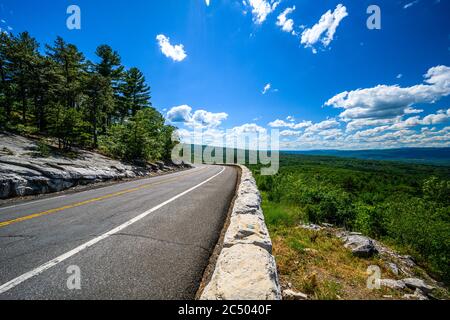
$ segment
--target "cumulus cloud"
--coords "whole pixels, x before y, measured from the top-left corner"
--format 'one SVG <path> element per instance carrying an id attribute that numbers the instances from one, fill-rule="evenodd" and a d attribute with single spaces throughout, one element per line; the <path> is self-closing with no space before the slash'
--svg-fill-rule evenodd
<path id="1" fill-rule="evenodd" d="M 230 148 L 251 149 L 266 149 L 270 144 L 270 139 L 268 131 L 264 128 L 253 123 L 245 123 L 245 124 L 226 130 L 214 128 L 207 128 L 204 130 L 199 131 L 183 129 L 177 131 L 178 135 L 182 142 L 187 143 L 193 143 L 201 145 L 220 146 L 226 146 Z"/>
<path id="2" fill-rule="evenodd" d="M 282 1 L 268 0 L 248 0 L 243 2 L 245 6 L 250 6 L 252 10 L 253 18 L 254 22 L 257 24 L 261 24 L 266 20 L 267 16 L 273 12 L 277 7 L 280 3 Z"/>
<path id="3" fill-rule="evenodd" d="M 308 48 L 312 48 L 312 49 L 315 54 L 318 50 L 314 47 L 319 41 L 324 47 L 328 47 L 333 40 L 337 29 L 340 23 L 344 18 L 348 16 L 346 7 L 339 3 L 333 13 L 330 9 L 321 18 L 318 23 L 313 26 L 312 28 L 308 28 L 303 31 L 301 38 L 301 44 Z"/>
<path id="4" fill-rule="evenodd" d="M 426 116 L 421 119 L 419 116 L 411 117 L 405 120 L 398 120 L 387 129 L 393 130 L 396 129 L 402 129 L 417 126 L 426 126 L 442 124 L 448 122 L 450 119 L 450 109 L 446 110 L 440 110 L 434 114 L 430 114 Z"/>
<path id="5" fill-rule="evenodd" d="M 385 125 L 392 124 L 397 120 L 395 119 L 356 119 L 347 123 L 347 126 L 346 131 L 349 132 L 359 130 L 365 127 L 376 126 L 380 126 Z"/>
<path id="6" fill-rule="evenodd" d="M 269 123 L 269 127 L 276 128 L 288 128 L 296 130 L 301 129 L 303 129 L 311 126 L 314 124 L 310 121 L 304 121 L 297 123 L 296 124 L 294 120 L 292 117 L 288 117 L 288 122 L 278 119 L 274 121 Z"/>
<path id="7" fill-rule="evenodd" d="M 169 38 L 164 35 L 160 34 L 156 38 L 160 47 L 161 52 L 167 57 L 173 60 L 173 61 L 180 62 L 184 60 L 187 56 L 187 55 L 182 44 L 174 45 L 173 46 L 170 42 L 170 38 Z"/>
<path id="8" fill-rule="evenodd" d="M 193 112 L 192 106 L 184 105 L 174 107 L 167 112 L 166 119 L 171 122 L 176 123 L 183 123 L 189 127 L 214 128 L 219 126 L 228 118 L 228 114 L 224 113 L 214 113 L 204 110 L 198 110 Z"/>
<path id="9" fill-rule="evenodd" d="M 167 119 L 172 122 L 179 122 L 179 123 L 183 122 L 187 122 L 190 120 L 191 116 L 192 109 L 190 106 L 186 105 L 183 105 L 174 107 L 170 110 L 169 110 L 166 116 Z"/>
<path id="10" fill-rule="evenodd" d="M 268 93 L 272 86 L 271 83 L 269 83 L 265 85 L 262 91 L 262 93 L 264 96 L 267 92 Z"/>
<path id="11" fill-rule="evenodd" d="M 281 27 L 282 30 L 286 32 L 292 33 L 294 28 L 294 23 L 293 19 L 288 19 L 287 16 L 293 12 L 296 8 L 294 5 L 292 8 L 288 8 L 286 9 L 278 16 L 277 21 L 277 26 Z"/>
<path id="12" fill-rule="evenodd" d="M 191 121 L 194 125 L 198 125 L 204 127 L 217 127 L 221 125 L 223 121 L 224 121 L 228 118 L 228 114 L 223 112 L 219 113 L 213 113 L 208 111 L 202 110 L 197 110 L 192 114 Z"/>
<path id="13" fill-rule="evenodd" d="M 337 127 L 341 125 L 340 124 L 337 120 L 333 119 L 328 119 L 330 120 L 326 120 L 319 123 L 314 124 L 306 128 L 306 132 L 314 133 L 315 132 L 320 132 L 320 131 L 332 129 Z"/>
<path id="14" fill-rule="evenodd" d="M 280 132 L 280 136 L 285 137 L 293 137 L 302 135 L 303 133 L 302 131 L 288 130 L 284 130 Z"/>
<path id="15" fill-rule="evenodd" d="M 340 116 L 343 120 L 348 121 L 355 119 L 378 119 L 398 117 L 408 113 L 422 111 L 411 108 L 413 105 L 421 103 L 433 103 L 443 97 L 450 95 L 450 68 L 446 66 L 437 66 L 429 69 L 425 76 L 425 80 L 423 84 L 419 84 L 411 87 L 401 87 L 397 85 L 392 86 L 384 85 L 379 85 L 375 87 L 347 92 L 343 92 L 333 97 L 324 104 L 327 106 L 332 106 L 340 109 L 344 109 Z"/>

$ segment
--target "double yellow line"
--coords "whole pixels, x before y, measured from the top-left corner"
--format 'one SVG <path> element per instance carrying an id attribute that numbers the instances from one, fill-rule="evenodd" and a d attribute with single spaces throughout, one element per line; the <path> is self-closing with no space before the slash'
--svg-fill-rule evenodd
<path id="1" fill-rule="evenodd" d="M 205 169 L 203 168 L 194 172 L 190 172 L 185 174 L 179 175 L 177 177 L 168 179 L 158 182 L 145 184 L 141 186 L 134 188 L 129 189 L 99 197 L 61 207 L 29 215 L 8 221 L 0 222 L 0 228 L 8 226 L 17 223 L 56 213 L 66 210 L 75 208 L 101 201 L 128 194 L 148 188 L 170 182 L 175 181 L 185 176 L 191 175 L 199 171 Z"/>

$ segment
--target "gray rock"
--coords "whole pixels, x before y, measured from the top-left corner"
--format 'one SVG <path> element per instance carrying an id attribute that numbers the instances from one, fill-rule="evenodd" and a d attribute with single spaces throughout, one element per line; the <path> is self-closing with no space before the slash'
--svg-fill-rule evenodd
<path id="1" fill-rule="evenodd" d="M 397 257 L 402 261 L 402 263 L 406 265 L 407 267 L 412 268 L 416 266 L 416 264 L 414 260 L 411 256 L 405 255 L 407 256 L 401 256 Z"/>
<path id="2" fill-rule="evenodd" d="M 373 240 L 367 237 L 359 235 L 350 235 L 343 238 L 345 247 L 351 249 L 352 253 L 356 256 L 361 257 L 370 257 L 378 253 Z"/>
<path id="3" fill-rule="evenodd" d="M 283 300 L 291 300 L 289 301 L 296 300 L 307 300 L 308 298 L 308 296 L 307 295 L 300 292 L 297 292 L 293 290 L 289 289 L 285 290 L 282 292 Z"/>
<path id="4" fill-rule="evenodd" d="M 404 282 L 400 280 L 386 279 L 381 279 L 380 281 L 380 285 L 384 287 L 385 287 L 398 290 L 402 290 L 406 288 L 406 286 Z"/>
<path id="5" fill-rule="evenodd" d="M 398 275 L 399 275 L 399 270 L 398 266 L 394 263 L 390 263 L 392 262 L 388 263 L 387 262 L 387 267 L 390 269 L 393 274 Z"/>
<path id="6" fill-rule="evenodd" d="M 430 299 L 419 289 L 416 289 L 415 293 L 413 294 L 406 294 L 403 296 L 405 299 L 412 300 L 420 300 L 425 301 Z"/>
<path id="7" fill-rule="evenodd" d="M 261 199 L 260 199 L 259 195 L 258 195 L 254 193 L 246 193 L 244 194 L 240 194 L 238 198 L 236 199 L 233 210 L 233 215 L 242 214 L 255 214 L 262 215 L 262 212 L 260 207 L 261 203 Z"/>
<path id="8" fill-rule="evenodd" d="M 0 152 L 0 200 L 13 197 L 61 191 L 77 185 L 84 185 L 97 182 L 130 178 L 149 175 L 153 170 L 148 167 L 131 166 L 92 152 L 81 150 L 75 150 L 78 155 L 76 159 L 67 158 L 56 154 L 46 158 L 33 156 L 32 152 L 37 150 L 37 142 L 31 139 L 11 134 L 0 134 L 0 144 L 4 150 L 8 150 L 11 152 Z M 155 164 L 156 169 L 160 168 L 167 171 L 173 169 L 162 163 Z"/>
<path id="9" fill-rule="evenodd" d="M 407 278 L 402 280 L 408 288 L 413 289 L 413 290 L 418 289 L 423 292 L 427 294 L 432 292 L 435 288 L 426 284 L 423 280 L 416 278 Z"/>
<path id="10" fill-rule="evenodd" d="M 164 170 L 165 168 L 165 164 L 162 162 L 158 161 L 154 163 L 158 166 L 159 171 L 160 170 Z"/>
<path id="11" fill-rule="evenodd" d="M 238 244 L 228 248 L 224 248 L 218 259 L 214 273 L 210 282 L 206 287 L 201 297 L 201 300 L 281 300 L 281 294 L 275 261 L 272 255 L 262 248 L 253 245 L 245 244 Z"/>
<path id="12" fill-rule="evenodd" d="M 223 247 L 228 248 L 237 244 L 252 244 L 260 247 L 266 250 L 270 253 L 272 252 L 272 243 L 266 226 L 263 220 L 259 216 L 250 214 L 242 214 L 240 215 L 232 216 L 229 227 L 225 235 Z"/>
<path id="13" fill-rule="evenodd" d="M 326 223 L 322 223 L 322 226 L 330 228 L 334 228 L 335 226 L 332 224 Z"/>
<path id="14" fill-rule="evenodd" d="M 301 228 L 306 230 L 317 231 L 323 230 L 323 227 L 320 226 L 315 224 L 303 224 L 299 226 Z"/>

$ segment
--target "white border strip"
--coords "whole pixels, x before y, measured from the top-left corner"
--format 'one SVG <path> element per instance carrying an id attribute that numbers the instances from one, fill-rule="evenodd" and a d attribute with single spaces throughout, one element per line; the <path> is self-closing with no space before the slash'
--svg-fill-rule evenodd
<path id="1" fill-rule="evenodd" d="M 29 279 L 40 274 L 75 255 L 80 252 L 119 232 L 137 222 L 143 219 L 150 214 L 165 206 L 189 193 L 193 191 L 217 177 L 225 171 L 225 167 L 223 167 L 221 171 L 217 174 L 197 185 L 160 204 L 145 212 L 104 234 L 99 236 L 60 256 L 44 264 L 0 286 L 0 295 L 17 286 Z"/>

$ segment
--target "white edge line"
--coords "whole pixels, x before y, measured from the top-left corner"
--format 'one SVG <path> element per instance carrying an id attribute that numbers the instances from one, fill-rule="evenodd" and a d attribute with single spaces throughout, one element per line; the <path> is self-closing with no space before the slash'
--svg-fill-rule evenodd
<path id="1" fill-rule="evenodd" d="M 219 173 L 211 177 L 199 184 L 183 192 L 164 202 L 141 214 L 119 226 L 91 240 L 68 252 L 26 273 L 0 286 L 0 294 L 4 293 L 33 277 L 38 275 L 64 261 L 82 251 L 115 234 L 135 223 L 141 220 L 150 214 L 191 192 L 212 180 L 223 173 L 226 170 L 224 166 Z"/>

